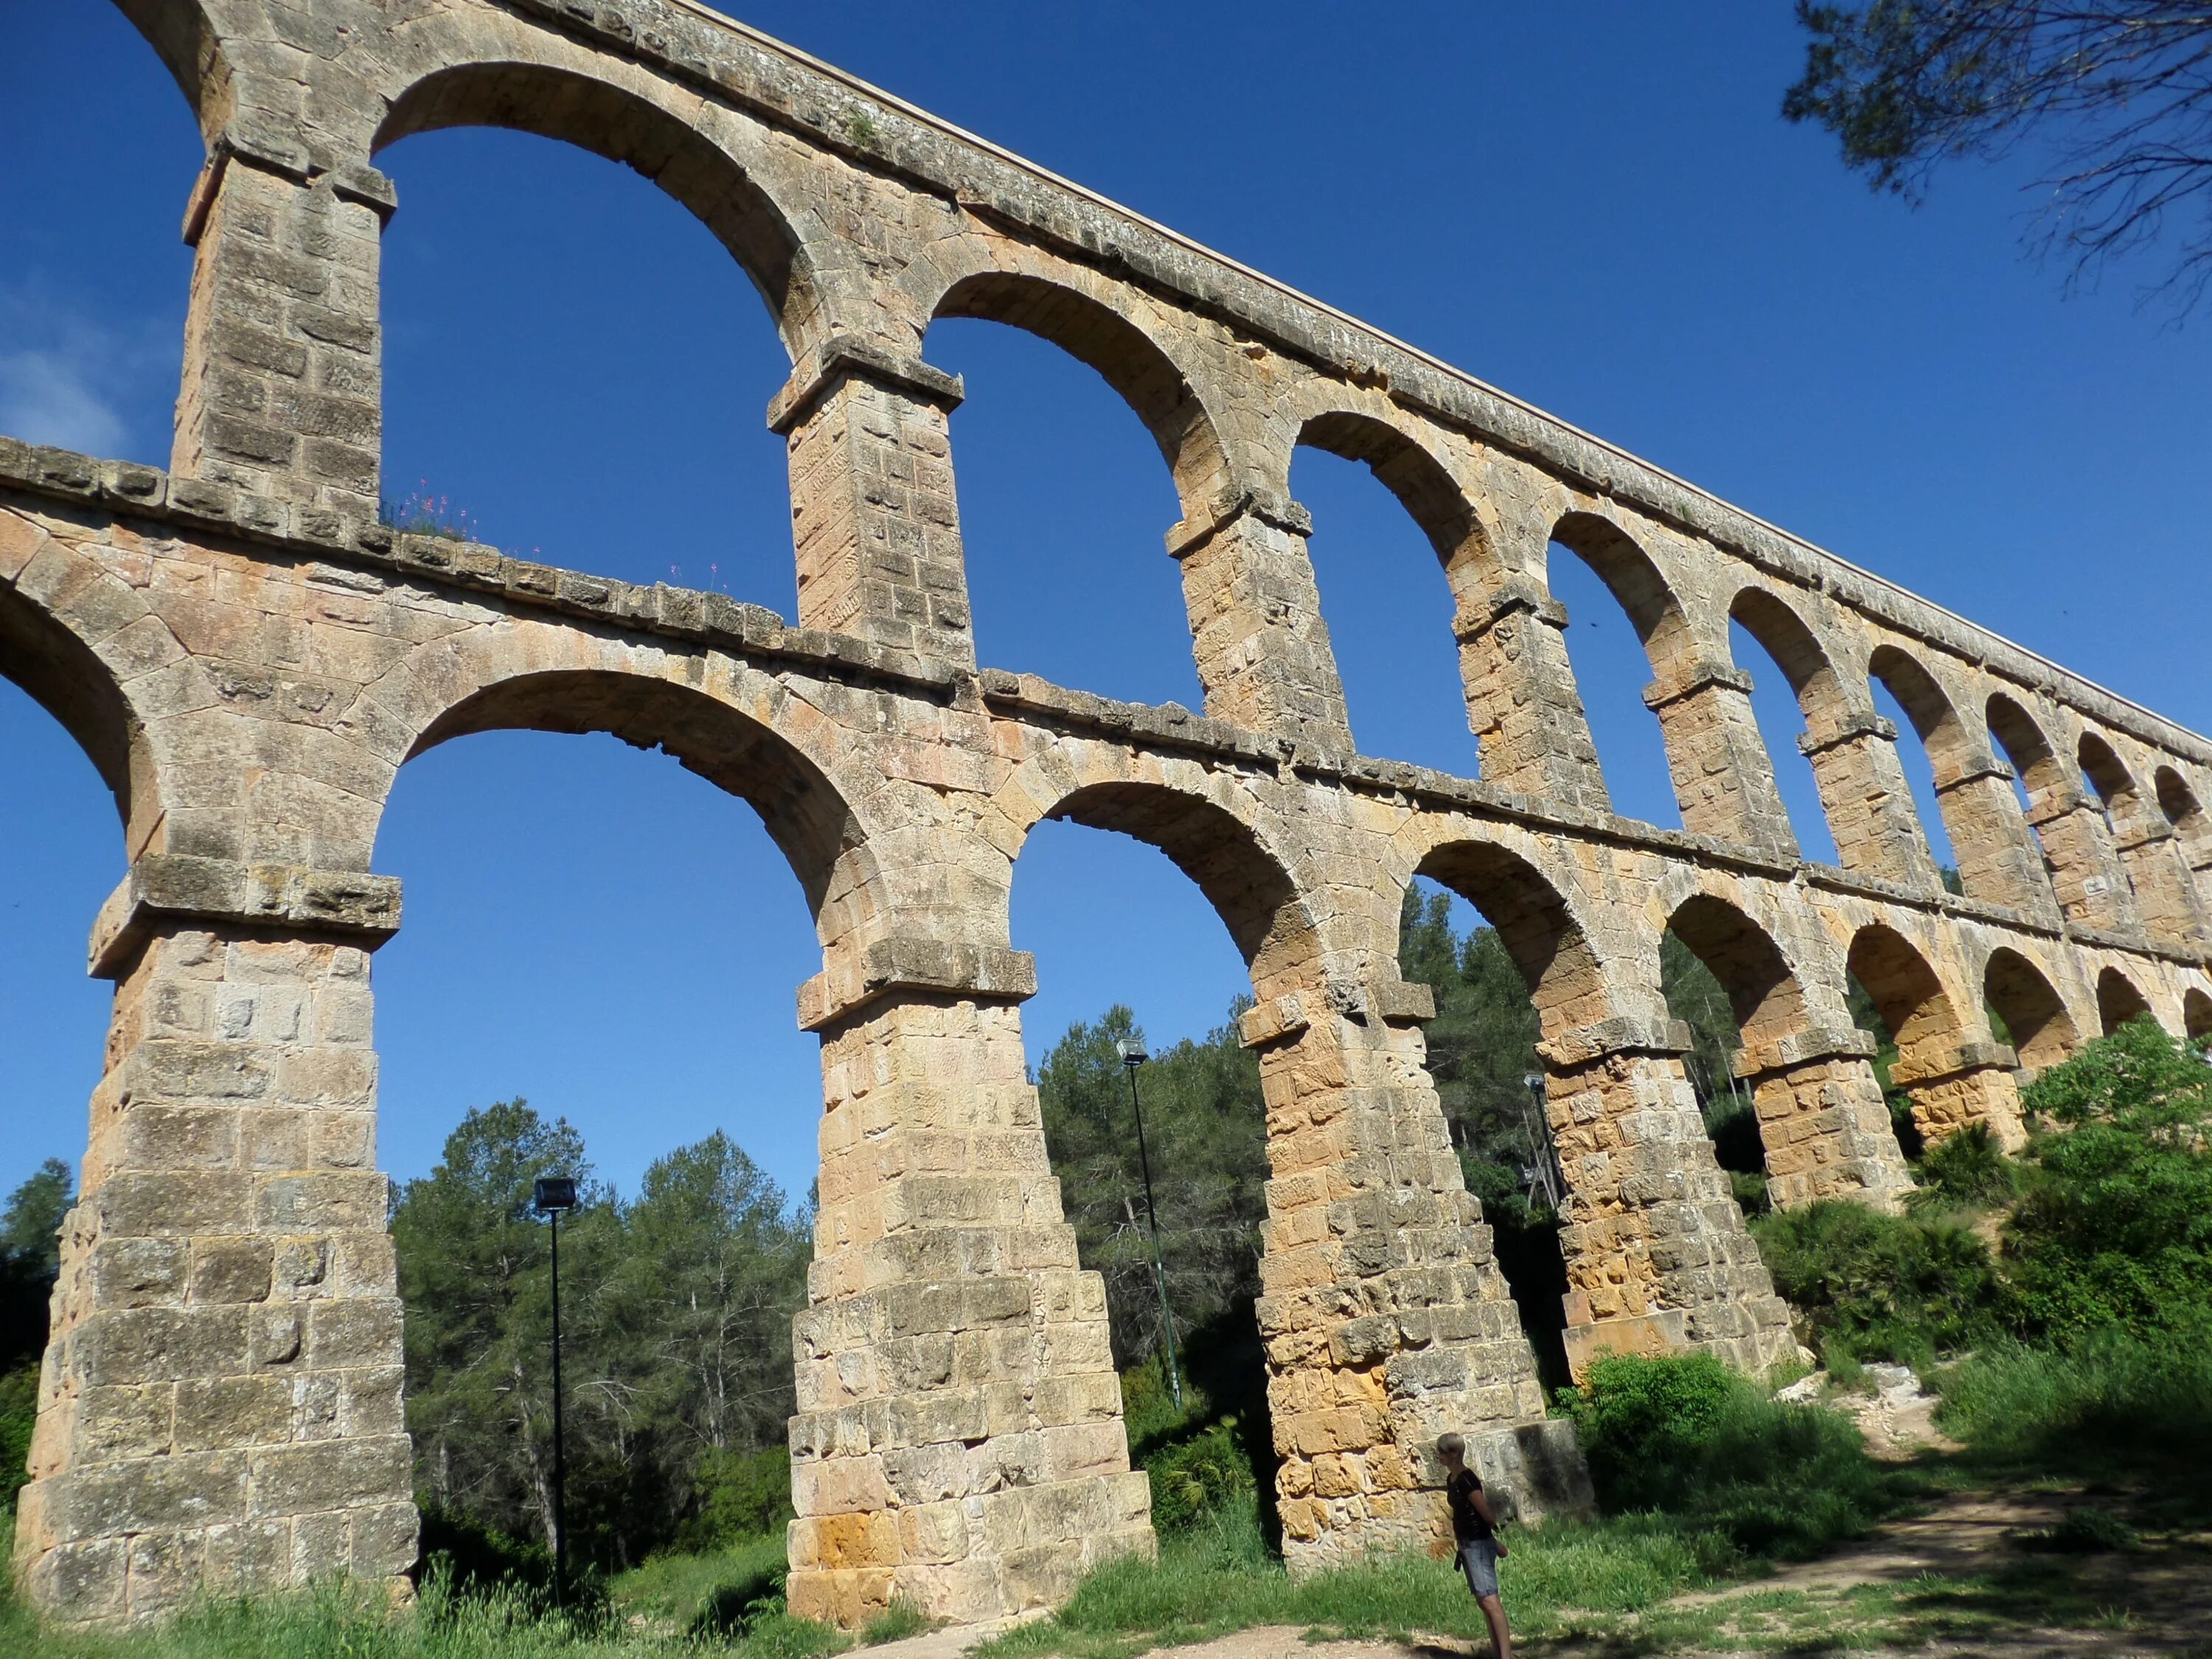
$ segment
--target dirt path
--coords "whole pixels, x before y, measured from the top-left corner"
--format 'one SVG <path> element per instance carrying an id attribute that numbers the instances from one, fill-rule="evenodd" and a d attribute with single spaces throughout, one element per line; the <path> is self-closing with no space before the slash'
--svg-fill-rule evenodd
<path id="1" fill-rule="evenodd" d="M 1729 1589 L 1685 1595 L 1596 1635 L 1523 1644 L 1528 1659 L 1707 1659 L 1761 1651 L 1807 1656 L 1877 1645 L 1902 1659 L 2141 1659 L 2193 1654 L 2212 1658 L 2212 1550 L 2201 1541 L 2148 1545 L 2138 1550 L 2082 1556 L 2041 1553 L 2021 1547 L 2021 1538 L 2062 1521 L 2069 1500 L 2060 1496 L 1965 1493 L 1823 1559 Z M 1487 1644 L 1452 1638 L 1418 1638 L 1413 1641 L 1309 1642 L 1300 1628 L 1270 1626 L 1157 1652 L 1182 1659 L 1449 1659 L 1487 1653 Z M 867 1650 L 869 1659 L 959 1659 L 984 1633 L 946 1631 Z"/>

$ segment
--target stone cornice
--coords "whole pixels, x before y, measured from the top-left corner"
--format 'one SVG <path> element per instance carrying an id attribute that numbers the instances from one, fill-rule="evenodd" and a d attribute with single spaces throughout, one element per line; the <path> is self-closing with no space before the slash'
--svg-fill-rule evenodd
<path id="1" fill-rule="evenodd" d="M 882 1000 L 903 994 L 998 1002 L 1020 1002 L 1036 994 L 1035 958 L 1030 952 L 994 946 L 955 944 L 933 939 L 895 937 L 876 940 L 860 952 L 857 959 L 839 962 L 802 983 L 797 994 L 798 1024 L 802 1030 L 818 1031 L 841 1023 Z"/>
<path id="2" fill-rule="evenodd" d="M 255 864 L 191 855 L 149 854 L 141 856 L 103 905 L 94 923 L 88 950 L 88 972 L 94 977 L 120 978 L 149 939 L 163 928 L 195 921 L 228 927 L 341 939 L 373 951 L 398 930 L 402 891 L 398 878 L 356 872 L 328 872 L 288 865 Z"/>
<path id="3" fill-rule="evenodd" d="M 374 570 L 389 577 L 496 598 L 513 605 L 799 666 L 830 678 L 884 682 L 946 697 L 967 678 L 951 665 L 827 630 L 793 628 L 772 612 L 721 594 L 659 583 L 645 586 L 516 559 L 492 547 L 443 537 L 403 532 L 333 512 L 295 509 L 273 500 L 127 463 L 106 462 L 0 437 L 0 499 L 11 490 L 273 549 L 293 557 L 330 562 Z"/>

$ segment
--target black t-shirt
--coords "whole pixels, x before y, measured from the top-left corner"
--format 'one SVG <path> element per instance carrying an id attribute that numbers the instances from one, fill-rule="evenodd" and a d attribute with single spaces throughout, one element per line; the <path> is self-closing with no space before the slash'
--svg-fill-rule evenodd
<path id="1" fill-rule="evenodd" d="M 1447 1480 L 1446 1491 L 1449 1504 L 1455 1539 L 1461 1544 L 1491 1540 L 1494 1535 L 1492 1527 L 1484 1519 L 1473 1501 L 1474 1494 L 1482 1492 L 1482 1484 L 1471 1468 L 1464 1468 Z"/>

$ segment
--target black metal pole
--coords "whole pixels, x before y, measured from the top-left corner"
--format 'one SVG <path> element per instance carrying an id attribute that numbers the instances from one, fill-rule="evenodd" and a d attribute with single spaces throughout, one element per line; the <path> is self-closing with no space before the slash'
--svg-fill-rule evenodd
<path id="1" fill-rule="evenodd" d="M 1172 1399 L 1178 1413 L 1183 1408 L 1175 1331 L 1165 1281 L 1136 1073 L 1137 1066 L 1127 1066 L 1140 1153 L 1140 1164 L 1146 1200 L 1148 1224 L 1155 1263 L 1155 1274 L 1162 1310 Z"/>
<path id="2" fill-rule="evenodd" d="M 564 1601 L 566 1583 L 565 1448 L 561 1352 L 560 1302 L 558 1264 L 559 1211 L 553 1211 L 550 1217 L 551 1230 L 552 1345 L 552 1374 L 554 1431 L 555 1589 L 556 1601 Z"/>

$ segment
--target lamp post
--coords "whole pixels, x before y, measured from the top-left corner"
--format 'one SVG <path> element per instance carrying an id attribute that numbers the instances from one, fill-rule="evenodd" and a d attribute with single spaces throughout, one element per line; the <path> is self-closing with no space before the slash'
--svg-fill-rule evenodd
<path id="1" fill-rule="evenodd" d="M 1136 1073 L 1150 1058 L 1141 1040 L 1133 1037 L 1121 1040 L 1118 1046 L 1127 1074 L 1137 1133 L 1157 1285 L 1162 1310 L 1168 1368 L 1174 1407 L 1180 1414 L 1183 1403 L 1174 1326 L 1165 1280 Z"/>
<path id="2" fill-rule="evenodd" d="M 554 1502 L 555 1588 L 556 1601 L 566 1598 L 565 1446 L 562 1376 L 558 1245 L 560 1216 L 577 1206 L 577 1182 L 571 1177 L 540 1177 L 535 1182 L 533 1197 L 535 1210 L 548 1219 L 551 1231 L 551 1328 L 554 1445 L 553 1495 Z"/>

